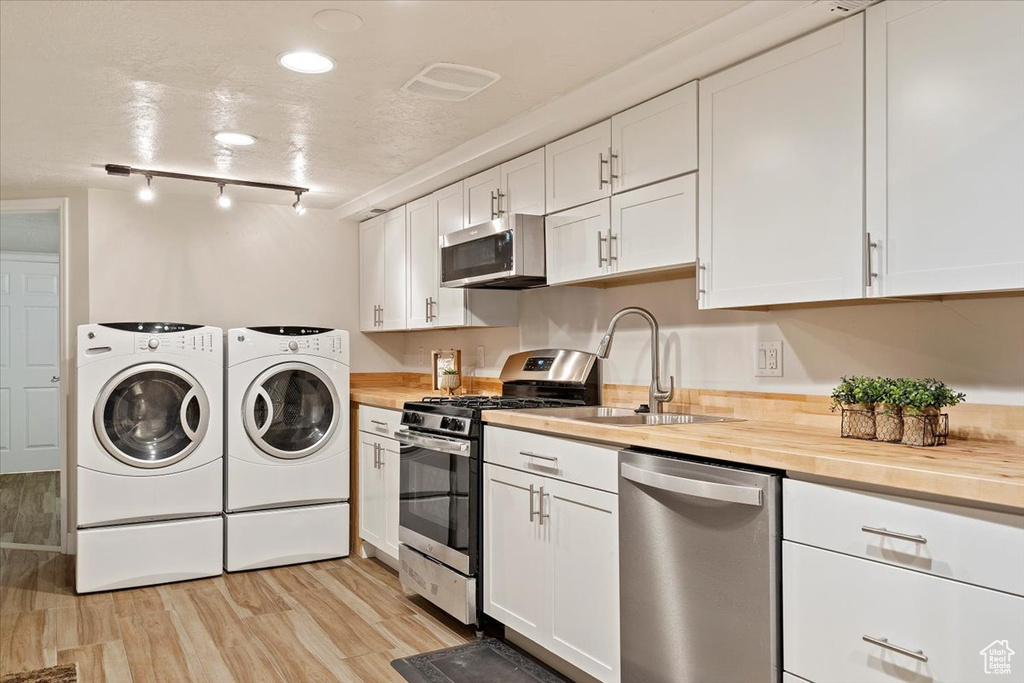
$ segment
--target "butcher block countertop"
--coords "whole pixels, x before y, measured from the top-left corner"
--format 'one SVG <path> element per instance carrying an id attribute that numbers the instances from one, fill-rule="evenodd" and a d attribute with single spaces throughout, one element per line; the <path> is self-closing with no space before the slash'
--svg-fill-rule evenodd
<path id="1" fill-rule="evenodd" d="M 833 431 L 812 427 L 752 420 L 735 422 L 629 427 L 588 423 L 566 418 L 531 415 L 529 411 L 484 411 L 483 418 L 488 424 L 545 433 L 555 436 L 672 452 L 829 478 L 984 504 L 1010 507 L 1024 513 L 1024 448 L 1014 444 L 952 439 L 944 446 L 925 448 L 841 438 Z"/>
<path id="2" fill-rule="evenodd" d="M 351 387 L 350 392 L 350 402 L 354 403 L 396 410 L 401 410 L 406 401 L 417 401 L 427 396 L 438 394 L 429 389 L 400 387 Z"/>

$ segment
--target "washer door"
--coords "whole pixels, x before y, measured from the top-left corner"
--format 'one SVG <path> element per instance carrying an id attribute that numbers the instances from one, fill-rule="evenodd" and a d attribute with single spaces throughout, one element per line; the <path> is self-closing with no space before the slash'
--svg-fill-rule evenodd
<path id="1" fill-rule="evenodd" d="M 296 459 L 309 456 L 321 449 L 330 439 L 340 418 L 337 392 L 331 380 L 319 369 L 307 363 L 291 362 L 273 366 L 258 376 L 248 389 L 243 405 L 243 420 L 247 434 L 256 446 L 269 455 L 287 459 Z"/>
<path id="2" fill-rule="evenodd" d="M 210 408 L 207 395 L 194 377 L 179 368 L 163 363 L 148 363 L 130 367 L 115 375 L 104 387 L 94 408 L 94 425 L 97 436 L 109 454 L 126 464 L 141 468 L 158 468 L 168 466 L 184 459 L 202 442 L 209 424 Z"/>

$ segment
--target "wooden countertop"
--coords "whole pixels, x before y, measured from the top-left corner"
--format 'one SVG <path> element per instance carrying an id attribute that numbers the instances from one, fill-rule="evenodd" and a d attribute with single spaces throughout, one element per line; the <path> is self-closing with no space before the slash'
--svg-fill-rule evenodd
<path id="1" fill-rule="evenodd" d="M 441 394 L 426 388 L 389 387 L 351 387 L 350 392 L 350 402 L 388 409 L 401 410 L 405 402 L 420 400 L 426 396 Z"/>
<path id="2" fill-rule="evenodd" d="M 952 439 L 946 446 L 925 448 L 841 438 L 832 430 L 753 420 L 737 422 L 639 427 L 612 426 L 534 415 L 526 411 L 484 411 L 483 420 L 490 424 L 547 433 L 555 436 L 654 449 L 776 469 L 957 499 L 967 502 L 1006 506 L 1024 512 L 1024 448 L 1010 444 Z"/>

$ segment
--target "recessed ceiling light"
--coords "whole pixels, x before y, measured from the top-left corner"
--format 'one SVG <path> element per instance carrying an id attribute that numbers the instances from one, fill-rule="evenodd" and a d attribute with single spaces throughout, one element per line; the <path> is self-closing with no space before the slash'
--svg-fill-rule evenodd
<path id="1" fill-rule="evenodd" d="M 287 69 L 300 73 L 309 74 L 315 74 L 326 73 L 334 68 L 335 62 L 328 56 L 313 52 L 305 51 L 293 51 L 281 54 L 278 58 L 278 62 Z"/>
<path id="2" fill-rule="evenodd" d="M 232 146 L 248 146 L 254 144 L 257 139 L 253 136 L 245 133 L 228 131 L 222 131 L 214 134 L 214 139 L 220 143 Z"/>
<path id="3" fill-rule="evenodd" d="M 344 10 L 336 9 L 327 9 L 316 13 L 313 18 L 314 23 L 323 30 L 335 33 L 346 33 L 356 31 L 362 26 L 363 20 L 359 15 Z"/>

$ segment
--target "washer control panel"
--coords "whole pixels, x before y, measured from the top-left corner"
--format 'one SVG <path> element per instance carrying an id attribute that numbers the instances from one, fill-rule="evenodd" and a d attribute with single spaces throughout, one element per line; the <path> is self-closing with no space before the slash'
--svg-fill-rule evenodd
<path id="1" fill-rule="evenodd" d="M 221 341 L 212 332 L 157 334 L 136 334 L 136 348 L 143 352 L 192 352 L 213 354 L 216 350 L 215 343 Z"/>

